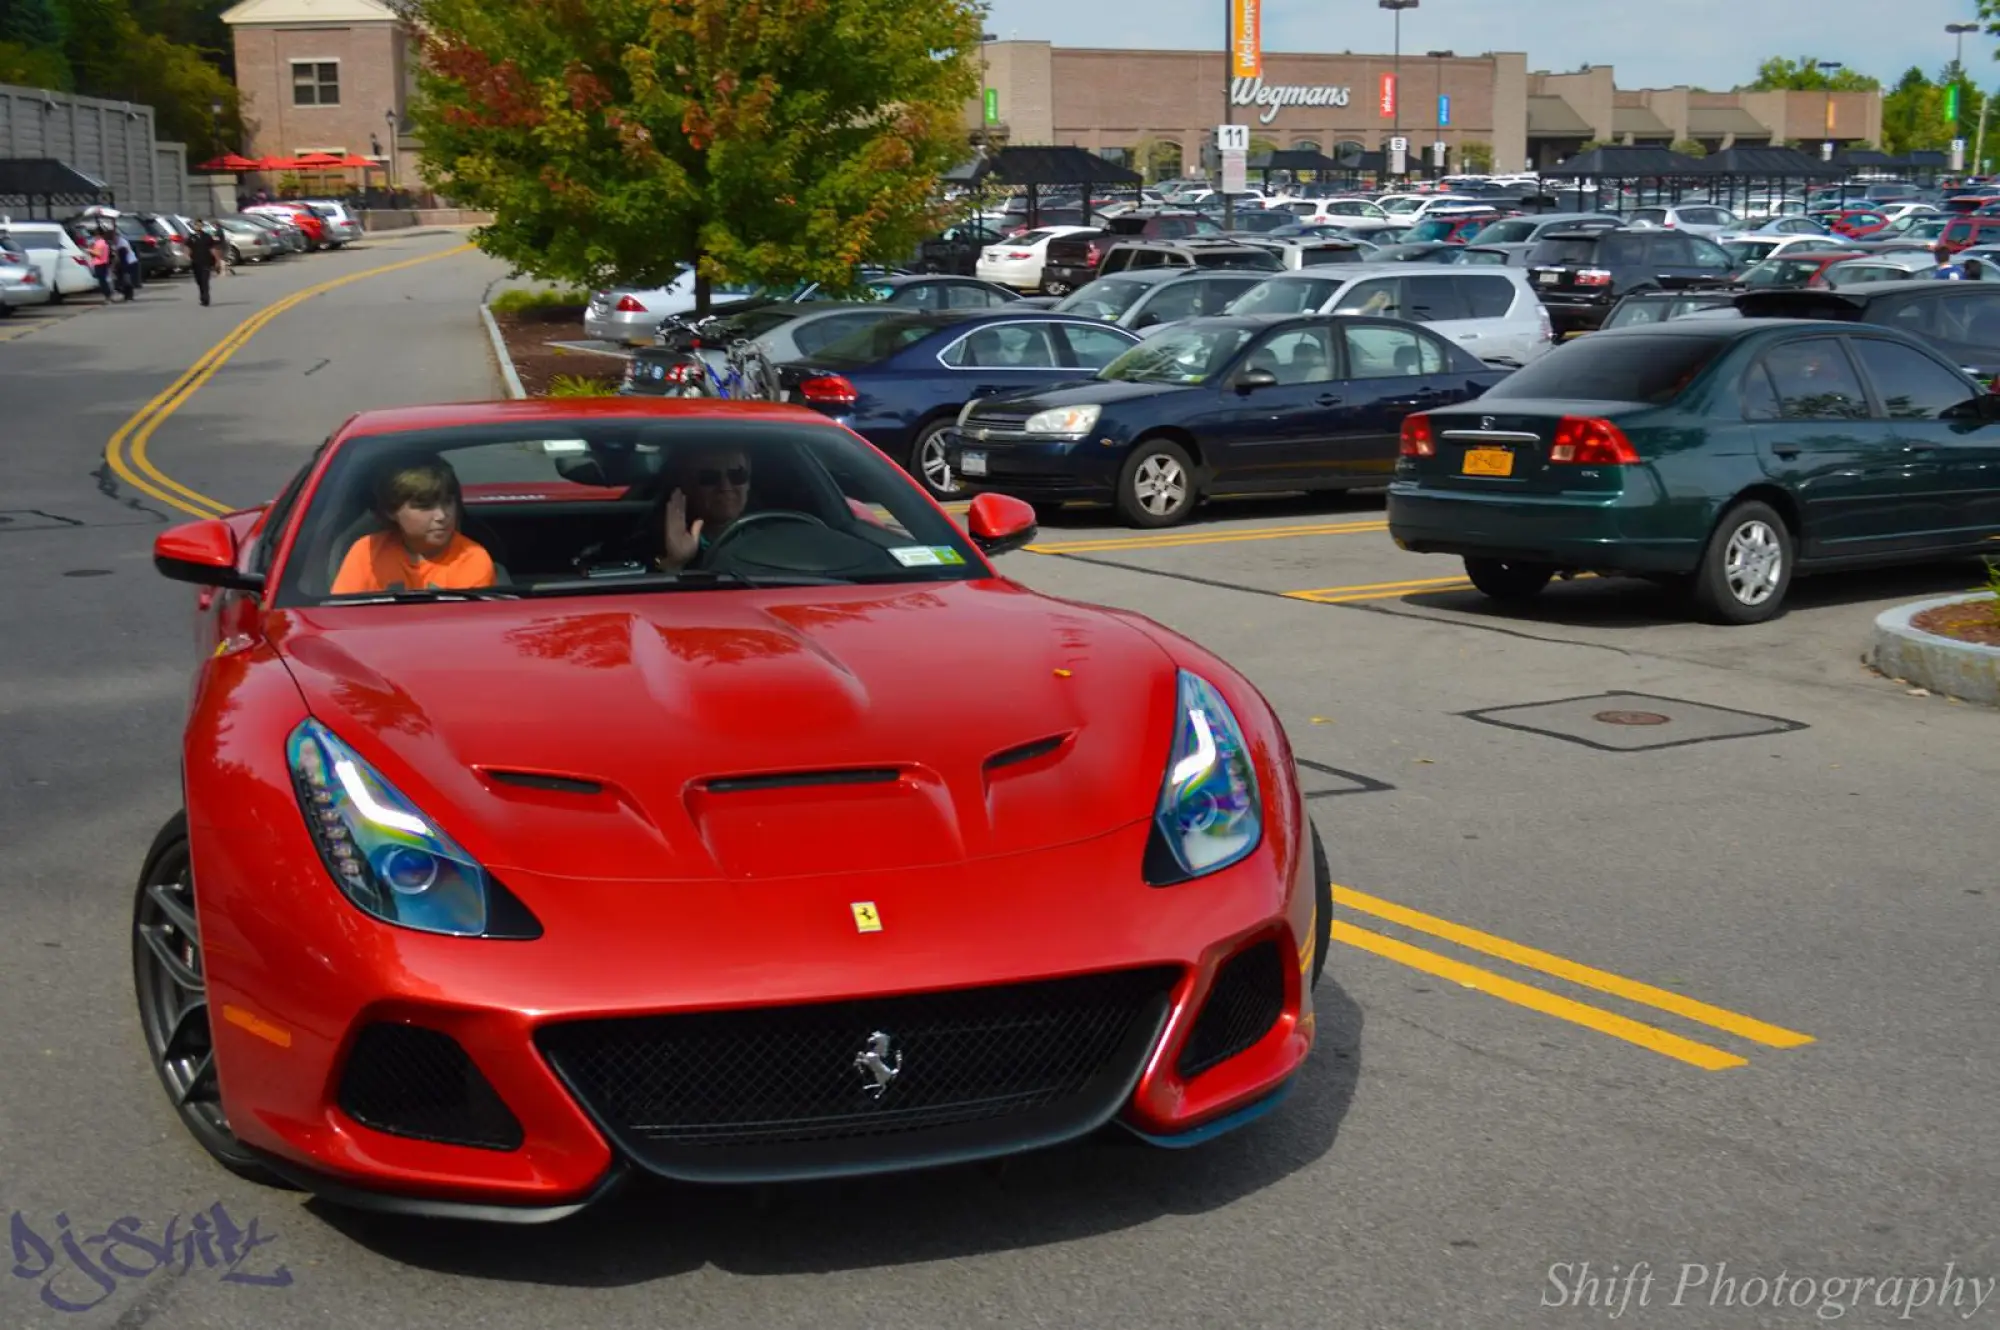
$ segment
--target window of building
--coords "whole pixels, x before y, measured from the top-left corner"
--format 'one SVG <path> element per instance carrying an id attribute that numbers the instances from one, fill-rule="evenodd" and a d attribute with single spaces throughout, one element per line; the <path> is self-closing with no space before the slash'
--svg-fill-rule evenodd
<path id="1" fill-rule="evenodd" d="M 291 60 L 293 104 L 299 106 L 330 106 L 340 104 L 338 61 Z"/>

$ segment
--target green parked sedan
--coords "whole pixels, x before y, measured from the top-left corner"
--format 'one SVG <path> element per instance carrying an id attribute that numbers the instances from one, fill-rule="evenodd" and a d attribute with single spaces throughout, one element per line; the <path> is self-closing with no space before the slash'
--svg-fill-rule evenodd
<path id="1" fill-rule="evenodd" d="M 1390 534 L 1403 549 L 1461 555 L 1474 586 L 1497 600 L 1528 600 L 1560 573 L 1627 574 L 1686 589 L 1703 618 L 1733 624 L 1760 622 L 1779 614 L 1794 573 L 1995 553 L 2000 530 L 2000 401 L 1920 340 L 1889 327 L 1781 319 L 1687 320 L 1608 331 L 1559 347 L 1469 403 L 1407 416 L 1387 511 Z"/>

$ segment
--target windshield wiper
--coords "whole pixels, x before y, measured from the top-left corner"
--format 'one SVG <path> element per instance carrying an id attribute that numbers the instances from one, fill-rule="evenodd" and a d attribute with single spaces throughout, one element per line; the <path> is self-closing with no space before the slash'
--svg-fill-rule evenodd
<path id="1" fill-rule="evenodd" d="M 657 573 L 622 575 L 603 575 L 536 584 L 528 590 L 533 594 L 645 590 L 706 589 L 722 586 L 757 588 L 850 585 L 851 579 L 808 575 L 756 576 L 730 571 L 695 569 L 672 573 Z"/>
<path id="2" fill-rule="evenodd" d="M 367 596 L 326 602 L 335 605 L 360 605 L 399 602 L 421 602 L 511 600 L 520 598 L 521 591 L 491 587 L 454 589 L 431 588 L 393 591 Z"/>

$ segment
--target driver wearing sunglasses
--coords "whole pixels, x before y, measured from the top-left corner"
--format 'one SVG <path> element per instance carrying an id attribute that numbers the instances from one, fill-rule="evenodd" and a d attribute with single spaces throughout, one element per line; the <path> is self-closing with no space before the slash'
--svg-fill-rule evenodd
<path id="1" fill-rule="evenodd" d="M 654 557 L 654 567 L 661 571 L 678 571 L 688 565 L 746 511 L 752 471 L 746 454 L 738 448 L 710 448 L 692 454 L 677 468 L 676 482 L 665 507 L 662 547 Z"/>

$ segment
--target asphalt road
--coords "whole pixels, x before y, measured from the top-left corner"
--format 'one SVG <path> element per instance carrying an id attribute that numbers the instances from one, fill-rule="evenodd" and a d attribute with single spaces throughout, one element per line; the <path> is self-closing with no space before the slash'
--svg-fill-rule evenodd
<path id="1" fill-rule="evenodd" d="M 1342 905 L 1313 1064 L 1292 1100 L 1258 1125 L 1192 1152 L 1097 1144 L 986 1169 L 753 1193 L 668 1189 L 550 1229 L 491 1229 L 361 1218 L 224 1175 L 181 1134 L 144 1059 L 131 996 L 127 924 L 133 878 L 151 835 L 176 806 L 176 742 L 191 668 L 186 593 L 150 571 L 149 542 L 192 493 L 232 504 L 266 498 L 350 409 L 499 391 L 473 304 L 501 267 L 434 235 L 288 261 L 219 284 L 217 307 L 198 309 L 185 282 L 150 286 L 138 304 L 83 311 L 0 346 L 0 607 L 0 1004 L 0 1212 L 0 1326 L 237 1327 L 827 1327 L 1493 1327 L 1548 1325 L 2000 1324 L 2000 1100 L 1994 815 L 2000 715 L 1906 692 L 1858 663 L 1874 609 L 1973 581 L 1966 566 L 1803 586 L 1790 616 L 1747 630 L 1692 625 L 1652 589 L 1602 581 L 1558 586 L 1530 610 L 1498 612 L 1459 586 L 1455 563 L 1396 552 L 1381 529 L 1380 498 L 1218 503 L 1190 528 L 1140 535 L 1088 512 L 1061 515 L 1007 569 L 1040 589 L 1137 608 L 1222 650 L 1268 692 L 1307 763 Z M 216 1205 L 263 1240 L 228 1278 L 191 1245 L 166 1269 L 132 1243 L 81 1247 L 139 1273 L 92 1285 L 63 1248 L 121 1220 L 151 1242 Z M 277 311 L 145 438 L 120 428 L 245 319 L 319 283 L 418 259 Z M 1595 719 L 1616 711 L 1668 718 L 1634 726 Z"/>

